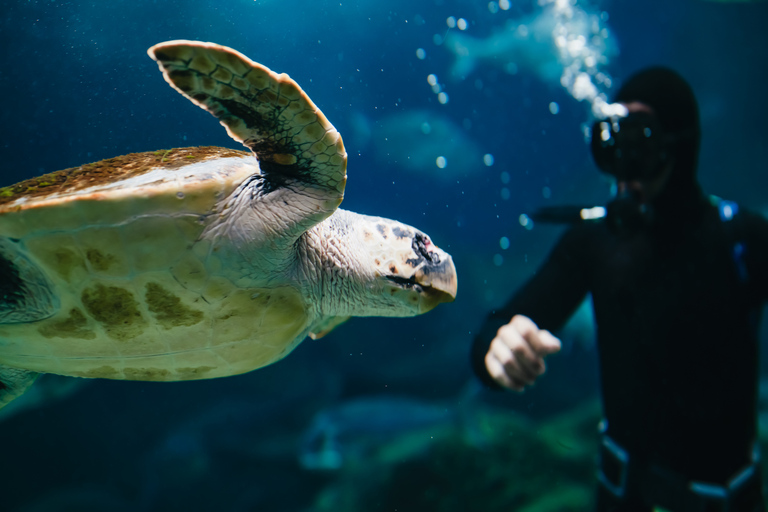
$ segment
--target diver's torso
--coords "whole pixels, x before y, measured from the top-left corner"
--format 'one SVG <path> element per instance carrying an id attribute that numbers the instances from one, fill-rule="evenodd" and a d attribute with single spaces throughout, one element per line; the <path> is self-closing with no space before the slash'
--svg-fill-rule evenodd
<path id="1" fill-rule="evenodd" d="M 702 479 L 715 479 L 729 475 L 747 462 L 755 432 L 755 410 L 757 371 L 757 349 L 755 321 L 756 304 L 751 304 L 740 276 L 733 253 L 738 237 L 732 226 L 720 220 L 716 208 L 703 210 L 700 221 L 681 229 L 679 237 L 672 231 L 662 234 L 647 232 L 624 238 L 613 236 L 604 225 L 591 228 L 604 231 L 588 249 L 591 253 L 589 279 L 596 315 L 604 405 L 610 435 L 633 451 L 648 455 L 651 459 Z"/>

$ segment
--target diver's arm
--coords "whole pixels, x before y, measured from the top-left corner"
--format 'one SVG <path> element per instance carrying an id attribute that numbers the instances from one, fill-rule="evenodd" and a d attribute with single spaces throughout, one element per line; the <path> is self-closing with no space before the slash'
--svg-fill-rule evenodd
<path id="1" fill-rule="evenodd" d="M 751 212 L 748 212 L 746 220 L 747 228 L 746 241 L 744 252 L 744 257 L 747 273 L 747 278 L 750 286 L 754 291 L 759 299 L 764 303 L 768 300 L 768 220 L 761 216 Z"/>
<path id="2" fill-rule="evenodd" d="M 519 289 L 505 306 L 490 313 L 473 341 L 471 352 L 471 361 L 474 372 L 485 385 L 492 388 L 508 387 L 516 390 L 523 384 L 529 383 L 543 371 L 543 355 L 559 350 L 559 341 L 547 331 L 561 328 L 583 300 L 588 290 L 587 277 L 587 261 L 582 252 L 589 245 L 582 228 L 575 228 L 568 231 L 560 240 L 546 261 L 523 287 Z M 508 355 L 520 353 L 520 360 L 512 361 Z M 500 367 L 510 369 L 506 377 L 500 375 Z M 489 372 L 488 359 L 493 361 Z M 491 375 L 491 371 L 496 374 L 496 379 Z"/>

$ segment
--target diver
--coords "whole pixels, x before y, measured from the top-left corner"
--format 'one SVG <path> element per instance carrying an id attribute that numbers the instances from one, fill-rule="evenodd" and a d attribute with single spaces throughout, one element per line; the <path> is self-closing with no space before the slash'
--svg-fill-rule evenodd
<path id="1" fill-rule="evenodd" d="M 474 372 L 488 387 L 523 390 L 545 371 L 544 356 L 560 350 L 560 342 L 551 332 L 561 328 L 589 293 L 595 318 L 603 416 L 597 480 L 597 511 L 649 511 L 657 507 L 674 512 L 713 511 L 764 511 L 759 453 L 757 449 L 758 319 L 768 294 L 768 221 L 732 202 L 703 194 L 696 175 L 700 138 L 699 110 L 691 87 L 677 72 L 656 66 L 636 73 L 622 86 L 614 100 L 622 114 L 595 122 L 591 135 L 591 150 L 598 168 L 615 180 L 615 197 L 605 206 L 605 215 L 575 223 L 567 229 L 538 271 L 515 293 L 503 308 L 492 311 L 473 341 L 471 355 Z"/>

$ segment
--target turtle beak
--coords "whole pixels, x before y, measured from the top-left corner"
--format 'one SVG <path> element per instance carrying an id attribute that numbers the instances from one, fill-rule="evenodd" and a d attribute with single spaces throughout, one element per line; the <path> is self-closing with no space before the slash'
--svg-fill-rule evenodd
<path id="1" fill-rule="evenodd" d="M 411 278 L 421 289 L 419 304 L 419 314 L 424 313 L 445 302 L 451 302 L 455 299 L 457 291 L 457 274 L 452 258 L 449 254 L 435 246 L 427 236 L 422 233 L 416 233 L 413 238 L 412 249 L 416 255 L 416 259 L 405 262 L 413 265 L 414 271 Z"/>
<path id="2" fill-rule="evenodd" d="M 400 270 L 385 277 L 402 289 L 418 292 L 412 299 L 418 308 L 417 314 L 427 313 L 441 303 L 451 302 L 455 299 L 457 291 L 457 273 L 451 256 L 433 245 L 430 245 L 428 250 L 422 250 L 417 258 L 407 260 Z"/>
<path id="3" fill-rule="evenodd" d="M 376 232 L 380 237 L 368 236 L 374 239 L 373 248 L 374 254 L 384 253 L 384 257 L 374 258 L 377 274 L 389 283 L 382 285 L 387 294 L 397 298 L 393 301 L 400 307 L 394 315 L 408 316 L 425 313 L 433 309 L 439 304 L 454 301 L 457 293 L 457 273 L 452 257 L 446 252 L 435 246 L 427 235 L 411 227 L 392 221 L 377 219 Z"/>
<path id="4" fill-rule="evenodd" d="M 450 255 L 432 245 L 434 253 L 432 260 L 418 269 L 414 275 L 414 279 L 423 289 L 419 305 L 419 314 L 429 311 L 441 303 L 451 302 L 455 300 L 457 292 L 457 275 L 454 263 Z"/>

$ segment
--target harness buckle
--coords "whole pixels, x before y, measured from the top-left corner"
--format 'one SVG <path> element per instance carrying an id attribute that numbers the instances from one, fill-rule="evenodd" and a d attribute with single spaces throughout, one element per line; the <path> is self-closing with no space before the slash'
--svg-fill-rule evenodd
<path id="1" fill-rule="evenodd" d="M 730 512 L 748 510 L 752 503 L 759 503 L 760 483 L 755 481 L 759 478 L 759 449 L 756 444 L 752 456 L 752 462 L 746 466 L 729 479 L 725 485 L 716 485 L 703 482 L 691 481 L 688 486 L 690 491 L 697 496 L 702 503 L 702 510 L 717 512 Z"/>
<path id="2" fill-rule="evenodd" d="M 627 495 L 628 479 L 632 479 L 632 488 L 638 490 L 645 500 L 653 503 L 662 510 L 672 510 L 686 512 L 724 512 L 761 511 L 762 497 L 759 446 L 755 443 L 750 462 L 734 474 L 725 483 L 720 484 L 686 479 L 684 475 L 654 464 L 644 465 L 640 467 L 630 466 L 630 453 L 605 433 L 605 430 L 601 424 L 601 441 L 597 477 L 600 484 L 618 500 L 630 499 Z"/>
<path id="3" fill-rule="evenodd" d="M 629 455 L 627 451 L 607 435 L 603 432 L 599 455 L 600 459 L 597 478 L 599 482 L 612 494 L 617 498 L 623 498 L 626 492 L 628 475 L 629 461 Z"/>

